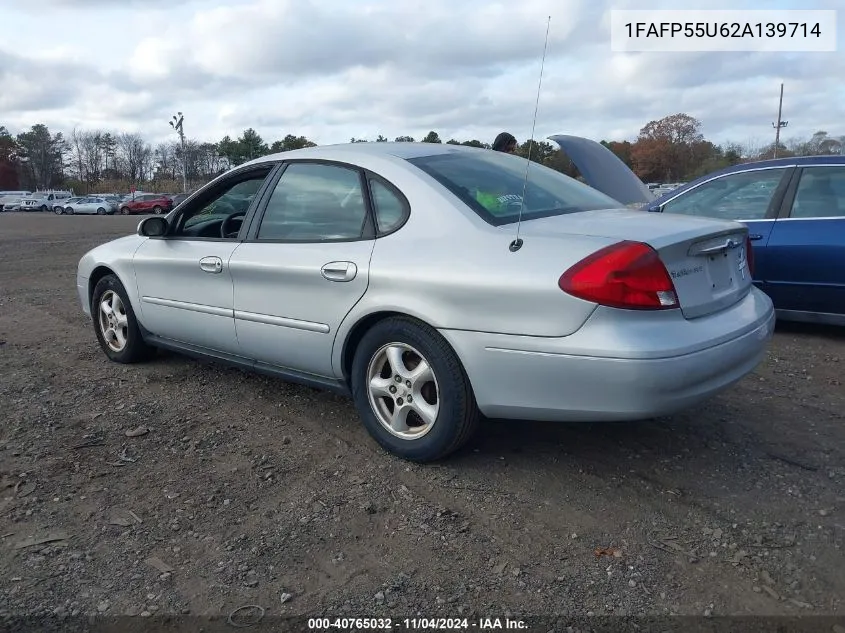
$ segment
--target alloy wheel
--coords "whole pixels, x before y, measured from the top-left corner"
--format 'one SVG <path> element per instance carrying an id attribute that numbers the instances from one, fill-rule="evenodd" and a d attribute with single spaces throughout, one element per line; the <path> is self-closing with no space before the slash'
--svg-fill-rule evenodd
<path id="1" fill-rule="evenodd" d="M 421 353 L 408 344 L 395 342 L 383 346 L 376 351 L 369 364 L 367 373 L 369 402 L 379 422 L 389 432 L 400 439 L 411 440 L 422 437 L 432 429 L 437 419 L 440 406 L 440 392 L 433 369 Z"/>
<path id="2" fill-rule="evenodd" d="M 120 352 L 126 347 L 128 340 L 128 319 L 124 305 L 118 294 L 110 290 L 101 295 L 99 306 L 99 324 L 101 333 L 108 347 L 116 352 Z"/>

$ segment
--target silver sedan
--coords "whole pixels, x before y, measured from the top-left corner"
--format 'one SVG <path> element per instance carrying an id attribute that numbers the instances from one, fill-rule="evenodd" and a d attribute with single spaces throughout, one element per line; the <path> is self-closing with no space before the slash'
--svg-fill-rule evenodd
<path id="1" fill-rule="evenodd" d="M 61 212 L 69 214 L 96 214 L 100 215 L 113 214 L 115 210 L 114 205 L 107 199 L 100 197 L 85 197 L 64 206 Z"/>
<path id="2" fill-rule="evenodd" d="M 79 197 L 74 197 L 68 198 L 61 200 L 56 201 L 53 206 L 53 210 L 57 215 L 61 215 L 65 212 L 65 208 L 69 206 L 71 207 L 76 204 L 85 199 L 84 195 Z"/>
<path id="3" fill-rule="evenodd" d="M 198 190 L 168 215 L 146 218 L 134 234 L 99 246 L 84 255 L 78 265 L 77 292 L 102 349 L 115 362 L 132 363 L 151 358 L 157 348 L 169 349 L 351 395 L 368 432 L 386 449 L 408 460 L 431 461 L 455 451 L 470 438 L 481 416 L 564 421 L 641 420 L 694 407 L 748 375 L 763 359 L 775 323 L 771 300 L 751 284 L 752 255 L 747 228 L 736 222 L 627 210 L 654 199 L 643 184 L 607 149 L 583 138 L 555 136 L 591 186 L 514 155 L 449 144 L 375 143 L 317 147 L 266 156 L 235 168 Z"/>

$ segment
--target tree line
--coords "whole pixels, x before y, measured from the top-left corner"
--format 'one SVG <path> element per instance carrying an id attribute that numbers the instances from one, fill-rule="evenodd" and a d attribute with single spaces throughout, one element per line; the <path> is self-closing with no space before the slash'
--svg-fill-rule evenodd
<path id="1" fill-rule="evenodd" d="M 68 134 L 50 131 L 46 125 L 40 123 L 13 137 L 4 126 L 0 126 L 0 190 L 67 188 L 79 193 L 128 191 L 130 187 L 163 192 L 181 192 L 183 167 L 189 187 L 195 188 L 235 166 L 268 154 L 315 146 L 314 142 L 303 136 L 289 134 L 268 144 L 252 127 L 236 138 L 226 136 L 216 142 L 188 139 L 152 145 L 139 134 L 75 128 Z M 600 141 L 646 182 L 673 182 L 691 179 L 729 165 L 779 156 L 838 154 L 845 148 L 845 136 L 834 137 L 821 130 L 808 138 L 765 144 L 755 142 L 715 144 L 703 137 L 700 121 L 683 112 L 646 123 L 634 141 Z M 526 140 L 518 146 L 517 154 L 572 176 L 578 176 L 577 168 L 550 142 Z M 490 144 L 482 141 L 448 139 L 445 143 L 490 148 Z M 430 131 L 419 142 L 444 143 L 437 132 Z M 395 142 L 416 142 L 412 136 L 398 136 Z M 379 135 L 373 142 L 387 142 L 389 138 Z M 351 138 L 350 142 L 371 142 L 365 139 Z"/>

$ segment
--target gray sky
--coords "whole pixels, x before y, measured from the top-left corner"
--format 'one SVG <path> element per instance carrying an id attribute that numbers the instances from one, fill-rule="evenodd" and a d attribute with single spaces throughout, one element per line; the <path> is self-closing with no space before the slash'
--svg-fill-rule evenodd
<path id="1" fill-rule="evenodd" d="M 39 121 L 66 132 L 75 126 L 140 132 L 154 143 L 173 134 L 167 122 L 178 109 L 185 113 L 185 130 L 189 137 L 215 141 L 253 126 L 268 142 L 289 134 L 304 135 L 320 144 L 406 134 L 419 138 L 433 128 L 444 138 L 491 140 L 504 129 L 524 140 L 530 136 L 547 16 L 553 17 L 535 136 L 567 132 L 597 139 L 632 140 L 647 121 L 683 111 L 702 120 L 704 134 L 713 141 L 773 141 L 780 81 L 785 82 L 784 118 L 790 121 L 784 137 L 807 136 L 820 128 L 835 136 L 845 134 L 845 7 L 840 0 L 650 0 L 648 8 L 831 9 L 840 8 L 837 53 L 612 53 L 608 10 L 643 8 L 640 0 L 316 0 L 1 0 L 4 27 L 0 48 L 0 123 L 16 133 Z"/>

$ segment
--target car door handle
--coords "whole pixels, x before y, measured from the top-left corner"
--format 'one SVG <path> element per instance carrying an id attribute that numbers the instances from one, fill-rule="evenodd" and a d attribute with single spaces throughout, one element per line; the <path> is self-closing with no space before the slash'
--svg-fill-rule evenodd
<path id="1" fill-rule="evenodd" d="M 218 257 L 214 256 L 209 256 L 202 258 L 199 262 L 200 268 L 205 272 L 214 274 L 222 272 L 223 266 L 222 260 Z"/>
<path id="2" fill-rule="evenodd" d="M 757 241 L 763 239 L 763 235 L 759 234 L 749 234 L 749 239 L 753 241 Z"/>
<path id="3" fill-rule="evenodd" d="M 348 282 L 355 278 L 357 274 L 357 267 L 353 262 L 343 261 L 337 261 L 325 264 L 321 269 L 321 274 L 326 280 L 338 282 Z"/>

